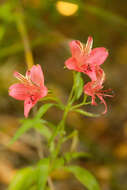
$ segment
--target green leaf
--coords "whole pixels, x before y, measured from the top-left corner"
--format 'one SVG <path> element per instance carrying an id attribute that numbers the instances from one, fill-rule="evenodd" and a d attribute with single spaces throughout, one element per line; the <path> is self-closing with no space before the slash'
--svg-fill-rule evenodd
<path id="1" fill-rule="evenodd" d="M 47 126 L 53 129 L 57 128 L 55 127 L 57 126 L 52 123 L 48 121 L 44 120 L 42 121 L 47 125 L 49 125 Z"/>
<path id="2" fill-rule="evenodd" d="M 85 116 L 92 117 L 99 117 L 100 115 L 99 114 L 95 114 L 88 112 L 85 111 L 81 109 L 74 109 L 73 111 L 77 112 Z"/>
<path id="3" fill-rule="evenodd" d="M 49 171 L 49 159 L 47 158 L 42 159 L 38 164 L 37 169 L 37 181 L 38 179 L 37 184 L 37 190 L 44 190 L 48 179 Z"/>
<path id="4" fill-rule="evenodd" d="M 73 173 L 73 174 L 85 187 L 89 190 L 100 190 L 100 188 L 95 178 L 90 172 L 83 168 L 77 167 L 79 166 L 69 166 L 65 168 L 66 170 L 72 173 Z"/>
<path id="5" fill-rule="evenodd" d="M 64 154 L 64 156 L 67 161 L 68 162 L 69 162 L 73 159 L 77 159 L 81 157 L 90 157 L 90 154 L 83 152 L 74 152 L 70 153 L 72 152 L 68 152 Z"/>
<path id="6" fill-rule="evenodd" d="M 21 121 L 23 124 L 21 126 L 16 132 L 14 136 L 11 140 L 8 145 L 11 145 L 12 144 L 18 139 L 26 132 L 30 129 L 33 128 L 34 128 L 38 131 L 44 136 L 48 139 L 52 138 L 51 137 L 51 133 L 49 129 L 47 129 L 49 128 L 45 126 L 43 120 L 37 119 L 25 119 Z"/>
<path id="7" fill-rule="evenodd" d="M 51 131 L 47 128 L 49 127 L 46 127 L 43 123 L 43 121 L 41 124 L 41 120 L 37 120 L 34 125 L 33 127 L 38 131 L 41 133 L 39 134 L 41 134 L 47 138 L 48 139 L 50 139 L 52 134 L 51 135 Z"/>
<path id="8" fill-rule="evenodd" d="M 64 107 L 65 107 L 64 104 L 61 102 L 61 100 L 57 97 L 56 96 L 53 96 L 53 93 L 52 96 L 50 95 L 43 98 L 40 101 L 47 101 L 48 100 L 48 101 L 51 100 L 51 101 L 54 101 L 57 102 L 54 105 L 58 107 L 61 109 L 64 110 Z M 56 104 L 57 103 L 57 104 Z"/>
<path id="9" fill-rule="evenodd" d="M 37 118 L 41 118 L 48 110 L 48 109 L 54 105 L 54 104 L 49 103 L 47 104 L 46 104 L 40 107 L 40 108 L 37 113 L 35 117 Z"/>
<path id="10" fill-rule="evenodd" d="M 14 19 L 14 15 L 12 11 L 13 7 L 10 3 L 5 3 L 1 5 L 0 8 L 0 18 L 7 22 L 13 21 Z"/>
<path id="11" fill-rule="evenodd" d="M 35 185 L 31 187 L 30 188 L 29 190 L 37 190 L 37 188 Z"/>
<path id="12" fill-rule="evenodd" d="M 5 27 L 4 26 L 0 26 L 0 41 L 1 41 L 5 33 Z"/>
<path id="13" fill-rule="evenodd" d="M 8 189 L 9 190 L 28 190 L 33 184 L 34 182 L 35 184 L 37 176 L 36 174 L 36 170 L 34 168 L 30 167 L 27 168 L 19 170 L 13 179 Z"/>
<path id="14" fill-rule="evenodd" d="M 23 125 L 17 130 L 14 136 L 9 143 L 9 145 L 13 144 L 19 137 L 31 128 L 34 123 L 33 120 L 28 119 L 23 121 Z"/>
<path id="15" fill-rule="evenodd" d="M 64 158 L 60 157 L 61 158 L 56 158 L 54 161 L 53 167 L 52 170 L 55 170 L 61 168 L 64 164 L 65 160 L 64 162 Z"/>
<path id="16" fill-rule="evenodd" d="M 51 138 L 50 138 L 48 143 L 49 145 L 50 147 L 50 145 L 54 140 L 56 136 L 57 136 L 59 132 L 59 127 L 60 129 L 59 124 L 57 127 L 56 125 L 56 129 L 55 127 L 52 135 Z"/>
<path id="17" fill-rule="evenodd" d="M 81 73 L 79 72 L 78 71 L 75 75 L 74 81 L 75 91 L 75 96 L 76 100 L 79 99 L 83 91 L 83 87 L 84 83 L 82 77 L 81 78 Z"/>

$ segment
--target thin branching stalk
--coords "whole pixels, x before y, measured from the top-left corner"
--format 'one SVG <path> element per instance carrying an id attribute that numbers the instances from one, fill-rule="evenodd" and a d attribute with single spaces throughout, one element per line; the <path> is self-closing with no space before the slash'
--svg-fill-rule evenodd
<path id="1" fill-rule="evenodd" d="M 17 15 L 16 22 L 17 28 L 21 36 L 22 40 L 22 41 L 24 45 L 25 54 L 26 62 L 28 69 L 30 69 L 34 64 L 34 62 L 31 50 L 29 43 L 29 40 L 26 27 L 24 21 L 23 14 L 21 9 L 17 10 Z"/>

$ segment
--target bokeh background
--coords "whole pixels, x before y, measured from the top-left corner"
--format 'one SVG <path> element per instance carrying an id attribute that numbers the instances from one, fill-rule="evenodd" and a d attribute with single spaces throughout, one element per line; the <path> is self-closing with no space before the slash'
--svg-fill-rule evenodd
<path id="1" fill-rule="evenodd" d="M 17 13 L 17 9 L 22 8 L 22 12 L 24 19 L 27 32 L 34 59 L 36 64 L 41 64 L 45 75 L 45 82 L 49 89 L 53 89 L 60 98 L 65 103 L 72 84 L 72 72 L 64 68 L 64 62 L 70 55 L 68 43 L 73 39 L 77 39 L 85 43 L 89 35 L 93 36 L 94 40 L 94 47 L 105 46 L 109 51 L 109 57 L 103 65 L 106 75 L 105 89 L 112 88 L 114 92 L 114 98 L 106 99 L 108 107 L 108 113 L 104 116 L 97 118 L 88 118 L 73 113 L 69 115 L 67 123 L 68 127 L 68 131 L 74 129 L 79 130 L 79 149 L 88 152 L 92 155 L 92 159 L 78 159 L 78 164 L 89 169 L 97 178 L 101 186 L 102 190 L 127 190 L 127 98 L 127 1 L 111 0 L 68 0 L 64 1 L 54 0 L 22 0 L 21 5 L 15 0 L 8 1 L 2 0 L 0 2 L 0 190 L 5 190 L 17 170 L 24 167 L 35 163 L 39 159 L 37 153 L 35 145 L 34 138 L 32 133 L 24 134 L 23 137 L 12 146 L 8 147 L 7 144 L 19 126 L 19 121 L 23 117 L 23 102 L 17 101 L 8 96 L 8 87 L 16 81 L 13 76 L 13 71 L 16 70 L 24 74 L 26 69 L 24 50 L 22 39 L 15 22 L 15 18 Z M 62 174 L 60 179 L 56 179 L 56 186 L 59 189 L 73 190 L 84 189 L 79 183 Z M 51 109 L 46 116 L 50 120 L 57 123 L 61 116 L 57 110 Z M 94 113 L 101 113 L 104 106 L 100 104 L 96 107 L 87 106 L 85 109 Z M 86 83 L 89 78 L 85 78 Z"/>

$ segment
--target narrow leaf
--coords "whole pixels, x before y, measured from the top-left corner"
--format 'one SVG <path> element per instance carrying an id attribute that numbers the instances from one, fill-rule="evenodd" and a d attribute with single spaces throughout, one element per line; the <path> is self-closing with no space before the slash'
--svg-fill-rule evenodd
<path id="1" fill-rule="evenodd" d="M 38 179 L 37 186 L 37 190 L 44 190 L 48 179 L 49 169 L 49 159 L 47 158 L 43 159 L 39 162 L 39 163 L 37 167 L 37 173 Z"/>
<path id="2" fill-rule="evenodd" d="M 37 175 L 36 174 L 36 170 L 34 168 L 30 167 L 28 168 L 27 168 L 19 170 L 13 179 L 8 189 L 9 190 L 26 190 L 30 189 L 31 185 L 34 183 L 35 183 Z"/>
<path id="3" fill-rule="evenodd" d="M 0 39 L 1 41 L 5 33 L 5 26 L 1 26 L 0 29 Z"/>
<path id="4" fill-rule="evenodd" d="M 54 105 L 54 104 L 49 103 L 47 104 L 46 104 L 40 107 L 40 108 L 37 113 L 35 117 L 37 118 L 41 118 L 48 110 L 48 109 Z"/>
<path id="5" fill-rule="evenodd" d="M 34 127 L 36 130 L 40 132 L 40 134 L 41 134 L 47 138 L 48 139 L 50 139 L 52 134 L 51 135 L 51 131 L 47 128 L 49 127 L 47 127 L 42 123 L 38 120 L 35 124 Z"/>
<path id="6" fill-rule="evenodd" d="M 75 87 L 75 98 L 78 99 L 79 99 L 83 91 L 83 84 L 84 84 L 83 80 L 81 76 L 81 73 L 79 72 L 77 72 L 75 76 L 75 80 L 74 78 L 75 84 L 74 83 Z"/>
<path id="7" fill-rule="evenodd" d="M 70 153 L 72 152 L 67 152 L 67 154 L 66 152 L 64 156 L 67 161 L 68 162 L 69 162 L 73 159 L 77 159 L 83 157 L 81 158 L 85 157 L 83 158 L 90 157 L 90 154 L 83 152 L 74 152 Z"/>
<path id="8" fill-rule="evenodd" d="M 83 168 L 81 168 L 77 166 L 69 166 L 65 169 L 68 171 L 72 173 L 73 173 L 73 174 L 85 187 L 89 190 L 100 190 L 99 186 L 95 178 L 90 172 Z"/>
<path id="9" fill-rule="evenodd" d="M 73 111 L 77 112 L 85 116 L 92 117 L 99 117 L 100 115 L 99 114 L 95 114 L 88 112 L 85 111 L 81 109 L 74 109 Z"/>
<path id="10" fill-rule="evenodd" d="M 33 121 L 29 119 L 23 121 L 23 125 L 17 130 L 14 136 L 9 143 L 9 145 L 13 144 L 18 138 L 32 127 L 33 123 Z"/>
<path id="11" fill-rule="evenodd" d="M 56 170 L 62 168 L 62 167 L 64 164 L 64 158 L 60 157 L 61 158 L 57 158 L 54 160 L 54 164 L 52 170 Z"/>

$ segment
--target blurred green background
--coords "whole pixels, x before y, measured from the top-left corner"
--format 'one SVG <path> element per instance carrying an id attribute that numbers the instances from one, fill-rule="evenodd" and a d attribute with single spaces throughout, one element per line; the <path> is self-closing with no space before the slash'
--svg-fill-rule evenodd
<path id="1" fill-rule="evenodd" d="M 82 166 L 87 168 L 94 173 L 101 185 L 102 190 L 127 190 L 127 100 L 127 12 L 127 1 L 109 0 L 68 0 L 64 1 L 52 0 L 22 0 L 21 2 L 17 0 L 1 0 L 0 3 L 0 190 L 5 190 L 10 182 L 13 176 L 18 169 L 34 163 L 38 160 L 34 139 L 32 133 L 26 134 L 10 148 L 6 146 L 8 142 L 19 126 L 19 121 L 23 117 L 23 102 L 17 101 L 8 96 L 8 87 L 16 81 L 13 76 L 14 69 L 23 74 L 25 73 L 26 67 L 23 42 L 15 21 L 18 14 L 22 11 L 22 16 L 24 20 L 29 39 L 30 45 L 33 55 L 36 64 L 41 64 L 45 75 L 45 84 L 57 94 L 65 103 L 72 84 L 72 72 L 64 68 L 64 62 L 70 55 L 68 44 L 73 38 L 85 43 L 89 35 L 93 36 L 94 40 L 94 47 L 106 47 L 109 51 L 109 57 L 102 66 L 106 74 L 105 89 L 112 88 L 114 92 L 114 98 L 106 99 L 108 106 L 108 113 L 104 116 L 97 118 L 88 118 L 75 114 L 70 114 L 67 121 L 68 131 L 74 129 L 78 129 L 80 138 L 79 141 L 79 150 L 85 151 L 91 153 L 92 159 L 81 159 L 76 161 Z M 84 189 L 76 182 L 63 176 L 56 180 L 56 188 L 70 190 Z M 61 113 L 53 109 L 45 116 L 56 124 L 61 117 Z M 97 107 L 87 106 L 85 109 L 94 113 L 100 113 L 103 109 L 103 105 L 99 104 Z M 87 77 L 83 79 L 87 82 Z"/>

